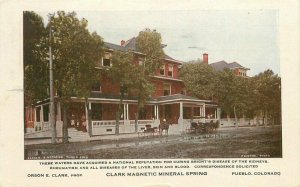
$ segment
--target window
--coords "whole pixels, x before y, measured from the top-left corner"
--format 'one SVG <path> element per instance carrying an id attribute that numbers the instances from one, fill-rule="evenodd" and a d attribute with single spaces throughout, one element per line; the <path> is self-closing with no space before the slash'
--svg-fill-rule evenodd
<path id="1" fill-rule="evenodd" d="M 186 89 L 183 89 L 181 92 L 182 95 L 186 95 Z"/>
<path id="2" fill-rule="evenodd" d="M 111 66 L 111 60 L 109 59 L 103 59 L 103 66 Z"/>
<path id="3" fill-rule="evenodd" d="M 173 77 L 173 65 L 169 65 L 168 68 L 168 75 L 169 77 Z"/>
<path id="4" fill-rule="evenodd" d="M 104 52 L 104 55 L 102 59 L 102 66 L 111 66 L 112 65 L 111 62 L 111 54 L 106 52 L 105 54 Z"/>
<path id="5" fill-rule="evenodd" d="M 102 120 L 102 104 L 100 103 L 91 103 L 91 111 L 92 109 L 91 114 L 92 121 L 93 120 Z"/>
<path id="6" fill-rule="evenodd" d="M 125 85 L 120 85 L 120 94 L 124 94 L 127 95 L 128 93 L 128 87 Z"/>
<path id="7" fill-rule="evenodd" d="M 165 65 L 162 65 L 160 69 L 160 75 L 165 75 Z"/>
<path id="8" fill-rule="evenodd" d="M 144 58 L 142 57 L 138 57 L 138 63 L 140 66 L 144 65 Z"/>
<path id="9" fill-rule="evenodd" d="M 97 92 L 101 92 L 101 84 L 99 79 L 94 85 L 92 88 L 92 91 Z"/>
<path id="10" fill-rule="evenodd" d="M 164 96 L 169 95 L 171 95 L 171 85 L 166 83 L 164 85 Z"/>
<path id="11" fill-rule="evenodd" d="M 39 122 L 40 122 L 40 115 L 41 107 L 37 107 L 36 110 L 36 121 Z"/>
<path id="12" fill-rule="evenodd" d="M 49 120 L 49 105 L 44 105 L 43 108 L 43 120 L 44 122 L 48 122 Z"/>

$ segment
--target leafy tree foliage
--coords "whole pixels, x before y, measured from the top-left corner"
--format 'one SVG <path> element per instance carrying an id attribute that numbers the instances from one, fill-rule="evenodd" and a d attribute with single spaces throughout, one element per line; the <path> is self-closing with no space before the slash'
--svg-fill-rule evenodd
<path id="1" fill-rule="evenodd" d="M 193 95 L 199 98 L 206 98 L 204 99 L 210 98 L 215 95 L 216 95 L 217 73 L 212 67 L 200 61 L 196 61 L 198 62 L 191 62 L 183 64 L 183 65 L 180 71 L 180 76 L 184 83 L 188 92 L 193 93 Z"/>
<path id="2" fill-rule="evenodd" d="M 64 142 L 68 142 L 67 125 L 67 114 L 68 104 L 71 97 L 87 98 L 90 94 L 91 88 L 99 78 L 98 72 L 95 68 L 96 63 L 101 60 L 103 48 L 103 42 L 101 37 L 95 33 L 90 33 L 87 28 L 88 21 L 84 19 L 80 20 L 76 17 L 76 12 L 66 13 L 64 11 L 60 11 L 54 16 L 52 16 L 48 25 L 47 29 L 51 28 L 53 35 L 53 41 L 50 42 L 53 50 L 53 65 L 54 83 L 61 101 L 64 113 L 63 134 L 64 138 Z"/>
<path id="3" fill-rule="evenodd" d="M 137 54 L 133 51 L 123 52 L 114 51 L 112 60 L 112 64 L 113 64 L 108 73 L 112 80 L 120 85 L 120 101 L 118 109 L 116 116 L 116 134 L 120 133 L 119 132 L 119 121 L 123 110 L 122 106 L 124 97 L 124 88 L 126 88 L 126 92 L 130 95 L 138 96 L 138 108 L 136 117 L 135 129 L 137 133 L 137 121 L 139 116 L 139 112 L 145 105 L 154 91 L 154 86 L 151 82 L 151 77 L 155 72 L 162 64 L 162 60 L 164 56 L 161 41 L 161 36 L 156 30 L 146 29 L 139 33 L 136 39 L 136 51 L 143 54 Z"/>
<path id="4" fill-rule="evenodd" d="M 47 48 L 45 43 L 46 31 L 44 27 L 43 21 L 40 16 L 33 12 L 25 11 L 23 14 L 23 46 L 24 76 L 24 85 L 25 101 L 25 105 L 28 105 L 37 101 L 43 99 L 49 95 L 47 91 L 49 87 L 49 77 L 48 64 L 46 60 L 47 52 Z"/>
<path id="5" fill-rule="evenodd" d="M 262 112 L 263 118 L 263 123 L 280 123 L 281 117 L 280 119 L 281 113 L 281 78 L 277 75 L 274 74 L 273 71 L 268 69 L 254 77 L 253 78 L 254 89 L 255 97 L 256 98 L 253 102 L 254 107 L 255 107 L 257 112 Z M 270 117 L 273 121 L 271 122 L 267 121 Z"/>
<path id="6" fill-rule="evenodd" d="M 235 75 L 233 71 L 227 69 L 218 72 L 216 71 L 206 64 L 202 63 L 198 61 L 184 64 L 181 69 L 180 73 L 188 92 L 199 98 L 208 98 L 213 95 L 217 100 L 219 105 L 228 116 L 234 114 L 237 124 L 237 118 L 242 117 L 246 117 L 253 118 L 262 114 L 265 122 L 269 118 L 273 120 L 272 123 L 280 123 L 281 109 L 281 81 L 279 76 L 274 74 L 270 69 L 251 78 L 246 78 Z"/>
<path id="7" fill-rule="evenodd" d="M 122 107 L 124 98 L 128 93 L 135 83 L 137 79 L 136 74 L 137 73 L 135 65 L 133 63 L 134 58 L 134 54 L 132 51 L 126 52 L 114 51 L 112 59 L 112 62 L 113 66 L 109 69 L 108 74 L 108 75 L 113 82 L 119 85 L 120 85 L 120 101 L 116 115 L 116 129 L 114 133 L 119 134 L 119 123 L 121 116 L 124 112 Z"/>
<path id="8" fill-rule="evenodd" d="M 148 28 L 144 30 L 139 32 L 139 34 L 136 39 L 136 47 L 137 51 L 142 53 L 146 55 L 143 66 L 143 72 L 146 76 L 153 75 L 156 70 L 162 65 L 162 59 L 164 56 L 164 52 L 162 46 L 162 41 L 161 34 L 156 31 L 157 30 L 152 30 Z"/>
<path id="9" fill-rule="evenodd" d="M 246 110 L 247 106 L 246 102 L 247 100 L 247 92 L 246 86 L 247 80 L 244 78 L 235 75 L 232 70 L 226 69 L 223 71 L 218 73 L 218 81 L 216 89 L 217 90 L 216 95 L 219 101 L 221 108 L 225 111 L 228 116 L 232 113 L 234 114 L 236 123 L 237 123 L 237 120 L 238 114 L 240 114 L 239 116 L 242 116 Z"/>
<path id="10" fill-rule="evenodd" d="M 163 50 L 161 34 L 156 31 L 157 30 L 152 30 L 148 28 L 144 29 L 146 30 L 141 31 L 137 37 L 136 42 L 136 47 L 137 51 L 143 53 L 145 57 L 142 64 L 137 68 L 137 76 L 138 74 L 137 84 L 135 84 L 136 91 L 138 94 L 138 113 L 136 114 L 136 118 L 135 129 L 137 133 L 137 119 L 139 116 L 139 112 L 145 105 L 154 91 L 154 86 L 151 82 L 151 77 L 155 72 L 158 68 L 162 66 L 162 61 L 165 55 Z"/>
<path id="11" fill-rule="evenodd" d="M 99 78 L 98 72 L 95 68 L 97 62 L 101 60 L 103 48 L 103 42 L 101 37 L 95 32 L 91 34 L 87 29 L 88 21 L 84 19 L 80 20 L 76 17 L 76 12 L 66 13 L 60 10 L 56 16 L 52 17 L 50 22 L 53 35 L 53 40 L 51 44 L 53 49 L 54 74 L 55 82 L 55 86 L 58 90 L 63 101 L 69 101 L 71 96 L 84 97 L 88 97 L 90 93 L 91 88 Z"/>

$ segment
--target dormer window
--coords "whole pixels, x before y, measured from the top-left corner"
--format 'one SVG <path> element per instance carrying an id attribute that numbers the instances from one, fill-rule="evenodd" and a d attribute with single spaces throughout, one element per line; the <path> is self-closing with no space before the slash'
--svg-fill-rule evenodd
<path id="1" fill-rule="evenodd" d="M 112 66 L 111 61 L 111 54 L 107 52 L 105 52 L 103 57 L 102 60 L 102 66 Z"/>
<path id="2" fill-rule="evenodd" d="M 103 66 L 111 66 L 111 60 L 109 59 L 103 59 Z"/>
<path id="3" fill-rule="evenodd" d="M 160 75 L 163 75 L 164 77 L 165 73 L 165 65 L 162 65 L 160 68 Z"/>
<path id="4" fill-rule="evenodd" d="M 168 75 L 169 77 L 173 77 L 173 65 L 169 65 L 168 68 Z"/>
<path id="5" fill-rule="evenodd" d="M 140 66 L 144 65 L 144 58 L 142 57 L 138 57 L 138 63 Z"/>

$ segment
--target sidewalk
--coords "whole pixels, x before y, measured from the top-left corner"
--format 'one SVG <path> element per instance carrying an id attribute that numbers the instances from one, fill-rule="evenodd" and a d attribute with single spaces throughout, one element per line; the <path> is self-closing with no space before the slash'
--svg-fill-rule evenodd
<path id="1" fill-rule="evenodd" d="M 88 142 L 106 140 L 118 140 L 123 139 L 138 138 L 138 134 L 134 133 L 132 134 L 127 134 L 111 135 L 107 135 L 93 136 L 88 139 L 90 140 L 82 139 L 72 139 L 70 136 L 69 138 L 69 142 Z M 25 139 L 24 141 L 24 145 L 42 144 L 52 143 L 51 142 L 51 137 L 45 137 L 47 138 L 43 138 Z M 61 143 L 62 142 L 62 138 L 58 138 L 57 141 L 57 143 Z"/>
<path id="2" fill-rule="evenodd" d="M 109 135 L 102 135 L 89 137 L 89 139 L 77 139 L 79 138 L 71 139 L 73 138 L 69 137 L 69 142 L 73 143 L 74 142 L 85 142 L 104 141 L 110 141 L 125 139 L 141 138 L 147 138 L 148 135 L 150 139 L 153 136 L 149 134 L 146 134 L 145 136 L 142 134 L 138 135 L 137 133 L 131 133 L 129 134 Z M 46 137 L 44 138 L 29 138 L 24 140 L 24 145 L 44 144 L 51 144 L 51 137 Z M 233 126 L 228 126 L 224 127 L 220 127 L 217 131 L 225 131 L 237 129 L 242 128 L 250 128 L 248 129 L 255 128 L 264 128 L 264 126 L 241 126 L 237 127 Z M 169 131 L 169 136 L 175 136 L 173 135 L 179 136 L 182 134 L 174 133 L 170 133 Z M 57 143 L 61 143 L 62 142 L 62 138 L 60 137 L 59 136 Z M 269 127 L 276 127 L 274 126 L 266 126 Z M 160 135 L 156 135 L 154 136 L 158 136 Z"/>

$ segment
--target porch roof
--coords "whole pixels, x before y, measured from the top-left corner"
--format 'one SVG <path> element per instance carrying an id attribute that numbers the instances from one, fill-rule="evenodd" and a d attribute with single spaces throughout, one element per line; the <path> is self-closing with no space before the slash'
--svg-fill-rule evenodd
<path id="1" fill-rule="evenodd" d="M 173 95 L 163 96 L 156 98 L 157 102 L 162 104 L 175 103 L 183 102 L 184 103 L 193 103 L 202 104 L 217 105 L 217 103 L 215 103 L 209 100 L 202 100 L 195 97 L 183 95 L 181 94 L 175 94 Z"/>
<path id="2" fill-rule="evenodd" d="M 173 94 L 175 95 L 162 96 L 155 98 L 150 98 L 148 102 L 150 104 L 172 104 L 181 102 L 186 103 L 192 104 L 194 103 L 198 104 L 202 104 L 214 106 L 217 106 L 217 103 L 213 102 L 210 100 L 202 100 L 195 97 L 183 95 L 181 94 Z M 92 92 L 89 98 L 89 100 L 112 102 L 112 103 L 119 102 L 120 98 L 120 95 L 114 95 L 104 94 L 97 92 Z M 137 103 L 138 99 L 138 97 L 136 96 L 130 96 L 126 95 L 123 101 L 129 103 Z"/>
<path id="3" fill-rule="evenodd" d="M 120 95 L 103 94 L 99 92 L 92 92 L 90 95 L 89 100 L 107 101 L 112 102 L 119 102 L 120 100 Z M 137 103 L 138 99 L 138 97 L 136 96 L 130 96 L 126 95 L 125 94 L 123 102 L 124 101 L 125 102 L 133 103 Z M 154 99 L 150 98 L 149 102 L 150 104 L 154 104 L 157 102 Z"/>

